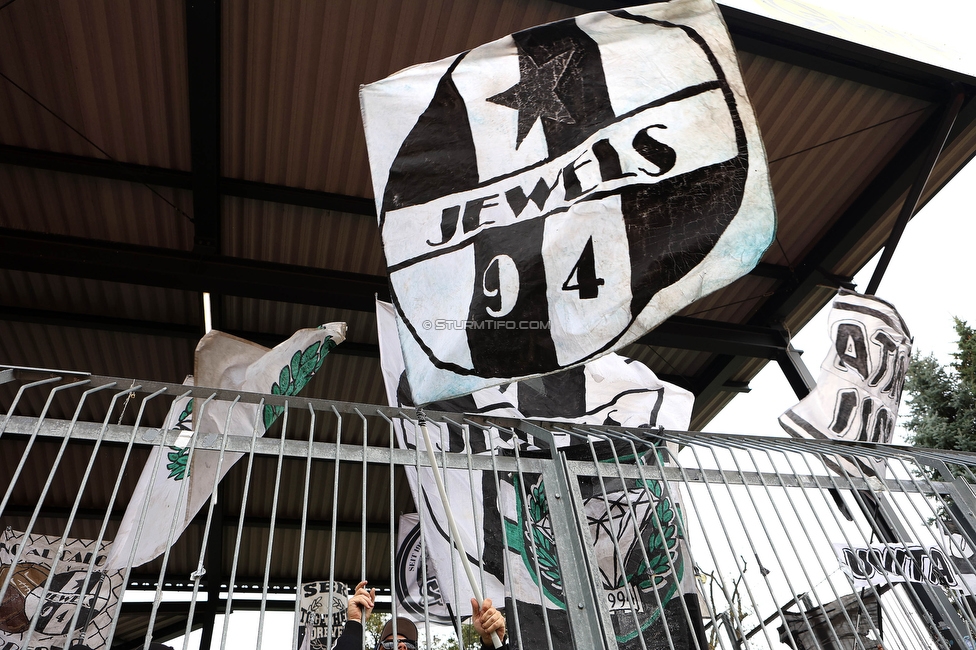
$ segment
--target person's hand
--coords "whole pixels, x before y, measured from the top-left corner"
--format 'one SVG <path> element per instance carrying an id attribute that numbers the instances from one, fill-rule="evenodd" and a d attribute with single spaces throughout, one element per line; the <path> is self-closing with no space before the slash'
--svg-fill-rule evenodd
<path id="1" fill-rule="evenodd" d="M 476 599 L 471 598 L 472 614 L 472 623 L 481 638 L 484 645 L 492 646 L 491 632 L 495 632 L 500 640 L 504 640 L 505 636 L 505 619 L 503 615 L 492 606 L 492 602 L 490 598 L 486 598 L 480 607 Z"/>
<path id="2" fill-rule="evenodd" d="M 357 584 L 354 595 L 348 599 L 347 610 L 347 620 L 357 621 L 364 625 L 370 616 L 373 610 L 376 593 L 374 588 L 367 592 L 365 587 L 368 581 L 363 581 Z"/>

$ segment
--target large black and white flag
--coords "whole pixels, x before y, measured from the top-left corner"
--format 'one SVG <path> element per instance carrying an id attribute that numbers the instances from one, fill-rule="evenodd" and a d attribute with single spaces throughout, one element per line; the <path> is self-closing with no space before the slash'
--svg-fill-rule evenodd
<path id="1" fill-rule="evenodd" d="M 835 299 L 829 317 L 829 332 L 833 344 L 822 365 L 816 389 L 779 417 L 779 423 L 789 434 L 797 438 L 834 439 L 868 442 L 890 443 L 897 418 L 900 400 L 911 355 L 912 339 L 906 324 L 892 305 L 878 298 L 841 290 Z M 837 456 L 827 460 L 827 465 L 840 473 L 883 475 L 884 461 Z"/>
<path id="2" fill-rule="evenodd" d="M 752 270 L 774 236 L 775 216 L 765 155 L 728 33 L 713 0 L 673 0 L 665 3 L 592 14 L 528 29 L 439 62 L 415 66 L 361 88 L 361 101 L 378 215 L 408 375 L 417 401 L 422 404 L 576 366 L 632 342 L 687 305 Z"/>
<path id="3" fill-rule="evenodd" d="M 606 480 L 606 495 L 596 476 L 581 480 L 582 505 L 601 579 L 604 597 L 620 648 L 667 648 L 663 624 L 667 625 L 675 648 L 695 647 L 680 598 L 695 591 L 676 495 L 660 482 Z M 570 633 L 556 539 L 552 528 L 546 491 L 541 475 L 528 472 L 478 472 L 444 468 L 443 477 L 448 493 L 459 499 L 452 509 L 470 564 L 480 568 L 486 597 L 518 611 L 518 636 L 524 647 L 544 647 L 547 621 L 552 638 Z M 643 364 L 611 353 L 576 370 L 483 390 L 464 397 L 431 404 L 433 409 L 520 418 L 535 417 L 585 424 L 619 424 L 632 427 L 660 425 L 670 429 L 686 430 L 693 406 L 693 394 L 660 380 Z M 429 559 L 427 583 L 436 578 L 438 601 L 460 613 L 471 596 L 456 551 L 451 547 L 446 515 L 429 468 L 405 468 L 415 501 L 423 512 L 423 533 Z M 458 426 L 430 423 L 430 436 L 437 451 L 510 454 L 516 444 L 523 454 L 537 448 L 529 436 L 493 430 L 463 430 Z M 392 305 L 376 304 L 382 369 L 391 406 L 413 407 L 400 353 Z M 409 421 L 394 421 L 398 447 L 424 450 L 423 439 Z M 589 447 L 565 436 L 556 440 L 566 455 L 581 451 L 583 459 L 591 459 Z M 398 568 L 398 579 L 408 578 Z"/>

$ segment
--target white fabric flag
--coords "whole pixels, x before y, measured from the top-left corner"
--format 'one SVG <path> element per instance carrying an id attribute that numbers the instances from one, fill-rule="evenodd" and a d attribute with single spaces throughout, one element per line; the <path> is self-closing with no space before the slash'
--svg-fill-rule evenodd
<path id="1" fill-rule="evenodd" d="M 540 475 L 502 473 L 496 485 L 493 472 L 476 472 L 473 486 L 466 470 L 442 470 L 448 494 L 459 495 L 451 507 L 470 563 L 482 571 L 486 596 L 501 604 L 511 593 L 519 609 L 520 631 L 525 647 L 545 646 L 541 606 L 547 607 L 551 634 L 569 633 L 556 544 L 548 514 L 547 499 Z M 598 557 L 605 594 L 619 644 L 624 648 L 639 647 L 634 619 L 635 609 L 646 645 L 657 648 L 653 641 L 660 634 L 658 598 L 666 604 L 675 596 L 693 591 L 692 569 L 687 563 L 677 501 L 660 482 L 650 481 L 646 489 L 633 483 L 612 482 L 609 513 L 598 483 L 595 478 L 581 488 L 592 541 Z M 431 409 L 520 418 L 531 416 L 577 423 L 664 427 L 676 430 L 687 430 L 695 398 L 688 391 L 659 380 L 644 364 L 612 354 L 567 373 L 482 390 L 464 398 L 430 404 Z M 446 517 L 429 469 L 405 468 L 418 508 L 424 508 L 424 536 L 442 598 L 459 612 L 472 596 L 463 570 L 450 543 Z M 412 406 L 396 333 L 391 304 L 376 303 L 382 368 L 391 406 Z M 463 452 L 467 443 L 473 454 L 520 445 L 520 454 L 535 448 L 531 440 L 517 440 L 496 430 L 489 435 L 473 427 L 466 441 L 459 427 L 430 423 L 430 436 L 438 451 Z M 424 449 L 423 440 L 410 422 L 398 421 L 394 424 L 399 447 Z M 680 605 L 673 603 L 664 610 L 675 635 L 688 634 Z M 570 454 L 570 436 L 557 436 L 557 444 Z M 583 445 L 583 458 L 590 459 L 589 446 Z M 616 556 L 615 538 L 625 557 Z M 645 553 L 652 566 L 644 564 Z M 659 535 L 658 521 L 665 535 Z"/>
<path id="2" fill-rule="evenodd" d="M 56 555 L 62 539 L 58 536 L 34 535 L 27 536 L 8 527 L 0 535 L 0 585 L 10 571 L 13 575 L 0 607 L 0 648 L 24 648 L 32 619 L 38 617 L 30 642 L 30 648 L 51 648 L 70 647 L 77 650 L 107 648 L 108 637 L 122 590 L 123 572 L 106 567 L 106 557 L 112 546 L 112 541 L 104 541 L 96 548 L 95 540 L 67 538 L 61 556 Z M 46 594 L 42 591 L 53 569 L 54 574 Z M 19 549 L 20 555 L 18 564 L 12 564 Z"/>
<path id="3" fill-rule="evenodd" d="M 395 559 L 396 574 L 394 586 L 399 610 L 413 620 L 423 620 L 425 616 L 431 623 L 454 626 L 455 622 L 451 607 L 443 598 L 436 574 L 436 569 L 426 545 L 421 542 L 421 535 L 419 515 L 412 513 L 400 515 L 399 522 L 397 548 Z M 465 609 L 454 614 L 463 615 L 469 610 Z"/>
<path id="4" fill-rule="evenodd" d="M 211 495 L 218 470 L 221 479 L 241 457 L 241 453 L 225 453 L 222 465 L 219 451 L 201 449 L 191 444 L 192 431 L 197 430 L 201 440 L 209 435 L 223 433 L 231 403 L 211 400 L 201 414 L 195 400 L 185 398 L 173 401 L 163 430 L 178 429 L 185 431 L 173 447 L 154 447 L 128 505 L 108 561 L 110 568 L 141 565 L 158 557 L 175 541 Z M 346 324 L 338 322 L 298 331 L 287 340 L 272 349 L 214 330 L 205 335 L 196 346 L 195 375 L 183 383 L 222 389 L 282 395 L 297 395 L 319 369 L 326 355 L 345 338 Z M 260 438 L 284 409 L 266 404 L 260 411 L 257 404 L 238 403 L 231 413 L 227 434 L 250 437 L 253 431 Z M 186 466 L 193 446 L 191 467 Z"/>
<path id="5" fill-rule="evenodd" d="M 664 3 L 585 15 L 521 31 L 443 61 L 415 66 L 361 88 L 361 103 L 380 228 L 407 372 L 420 404 L 577 366 L 633 342 L 685 306 L 739 278 L 753 268 L 774 237 L 775 213 L 764 150 L 725 23 L 713 0 L 674 0 Z"/>
<path id="6" fill-rule="evenodd" d="M 815 390 L 779 417 L 779 423 L 789 434 L 797 438 L 834 439 L 868 442 L 890 443 L 897 418 L 899 405 L 912 348 L 912 338 L 905 323 L 892 305 L 878 298 L 841 290 L 835 299 L 829 317 L 829 332 L 833 344 L 823 363 Z M 862 460 L 837 456 L 827 460 L 827 465 L 839 473 L 846 472 L 855 475 L 884 476 L 883 460 Z"/>

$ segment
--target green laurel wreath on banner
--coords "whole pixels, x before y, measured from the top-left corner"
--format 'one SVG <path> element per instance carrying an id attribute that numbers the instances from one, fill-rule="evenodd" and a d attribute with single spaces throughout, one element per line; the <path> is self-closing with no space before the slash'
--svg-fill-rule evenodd
<path id="1" fill-rule="evenodd" d="M 166 477 L 179 481 L 185 478 L 189 453 L 189 447 L 184 448 L 176 447 L 168 447 L 171 451 L 166 455 L 170 462 L 166 465 L 166 469 L 171 473 Z"/>
<path id="2" fill-rule="evenodd" d="M 549 509 L 543 483 L 539 484 L 532 486 L 528 503 L 530 515 L 534 524 L 531 529 L 537 555 L 539 559 L 540 571 L 550 584 L 553 591 L 562 593 L 562 586 L 561 577 L 558 566 L 558 557 L 556 552 L 555 541 L 551 530 L 551 526 L 547 527 L 539 524 L 543 521 L 549 521 Z"/>
<path id="3" fill-rule="evenodd" d="M 658 502 L 655 508 L 654 517 L 650 526 L 651 532 L 646 546 L 649 565 L 643 559 L 635 573 L 642 578 L 637 586 L 643 591 L 649 590 L 665 581 L 672 572 L 669 558 L 675 553 L 678 543 L 677 514 L 670 499 L 663 495 L 663 490 L 660 482 L 650 480 L 645 482 L 637 481 L 637 487 L 646 487 Z M 673 560 L 676 571 L 681 572 L 680 557 Z"/>
<path id="4" fill-rule="evenodd" d="M 283 367 L 280 372 L 278 382 L 274 383 L 269 392 L 274 395 L 292 396 L 298 394 L 320 368 L 326 355 L 338 345 L 329 336 L 321 342 L 316 341 L 303 351 L 295 352 L 291 359 L 290 364 Z M 283 412 L 283 406 L 265 405 L 263 416 L 266 431 Z"/>
<path id="5" fill-rule="evenodd" d="M 683 559 L 678 551 L 680 531 L 680 514 L 671 499 L 666 495 L 660 482 L 649 480 L 636 481 L 630 491 L 647 489 L 646 493 L 653 502 L 653 512 L 645 529 L 646 539 L 644 546 L 648 560 L 641 559 L 638 565 L 614 589 L 632 585 L 645 594 L 657 590 L 662 603 L 666 604 L 677 592 L 684 570 Z M 507 522 L 506 538 L 510 550 L 519 553 L 528 572 L 537 583 L 541 582 L 545 597 L 561 607 L 565 607 L 563 589 L 558 563 L 558 556 L 551 528 L 548 502 L 541 479 L 534 485 L 521 488 L 519 479 L 516 475 L 513 479 L 518 515 L 518 522 Z M 619 644 L 629 641 L 660 619 L 660 609 L 655 606 L 641 623 L 640 628 L 616 635 Z M 539 569 L 537 573 L 532 556 L 533 542 Z M 523 507 L 529 512 L 527 522 Z"/>
<path id="6" fill-rule="evenodd" d="M 171 473 L 166 477 L 179 481 L 185 479 L 189 451 L 188 447 L 184 448 L 175 446 L 169 446 L 170 452 L 166 455 L 170 462 L 166 465 L 166 469 Z M 191 397 L 188 401 L 184 409 L 180 414 L 174 428 L 180 430 L 187 431 L 192 430 L 189 421 L 193 411 L 193 400 Z"/>

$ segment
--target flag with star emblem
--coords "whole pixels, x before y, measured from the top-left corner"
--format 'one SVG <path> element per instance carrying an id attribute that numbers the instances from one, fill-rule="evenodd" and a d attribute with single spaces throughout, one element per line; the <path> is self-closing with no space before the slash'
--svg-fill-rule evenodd
<path id="1" fill-rule="evenodd" d="M 912 349 L 912 339 L 906 324 L 892 305 L 880 299 L 841 289 L 834 300 L 829 317 L 829 332 L 833 344 L 822 364 L 816 388 L 798 403 L 779 416 L 780 426 L 794 438 L 835 439 L 886 444 L 891 442 Z M 885 463 L 882 459 L 868 460 L 855 457 L 827 456 L 824 463 L 839 474 L 884 476 Z"/>
<path id="2" fill-rule="evenodd" d="M 685 611 L 698 611 L 694 588 L 680 517 L 680 500 L 664 483 L 608 480 L 606 495 L 597 477 L 580 477 L 583 507 L 607 605 L 620 649 L 695 648 L 692 629 Z M 452 511 L 470 563 L 479 571 L 486 598 L 518 610 L 518 640 L 525 648 L 546 647 L 546 626 L 552 639 L 571 636 L 555 538 L 542 476 L 529 472 L 499 472 L 498 481 L 492 471 L 442 470 L 447 491 L 459 499 Z M 542 418 L 582 424 L 617 424 L 634 427 L 658 425 L 684 431 L 690 422 L 694 395 L 660 380 L 643 364 L 612 353 L 576 369 L 431 404 L 430 409 L 518 418 Z M 429 468 L 404 467 L 415 501 L 425 514 L 415 536 L 423 534 L 428 555 L 428 600 L 451 611 L 464 611 L 470 594 L 460 562 L 449 538 L 447 519 Z M 429 427 L 432 444 L 449 452 L 512 455 L 517 444 L 522 454 L 540 450 L 531 437 L 519 432 L 464 430 L 459 426 L 431 422 Z M 408 409 L 414 405 L 405 377 L 392 304 L 377 302 L 377 318 L 382 370 L 390 405 Z M 424 441 L 410 421 L 393 421 L 398 447 L 423 450 Z M 397 594 L 405 611 L 422 614 L 423 609 L 411 604 L 405 557 L 398 557 Z M 569 459 L 592 461 L 590 446 L 563 434 L 556 442 Z M 609 445 L 597 443 L 602 460 L 613 461 Z M 624 445 L 617 454 L 632 455 L 630 445 Z"/>
<path id="3" fill-rule="evenodd" d="M 673 0 L 652 5 L 592 14 L 528 29 L 439 62 L 415 66 L 361 88 L 361 102 L 380 228 L 407 371 L 415 399 L 422 404 L 578 366 L 632 342 L 682 308 L 750 271 L 773 238 L 775 216 L 764 150 L 725 25 L 713 0 Z"/>

